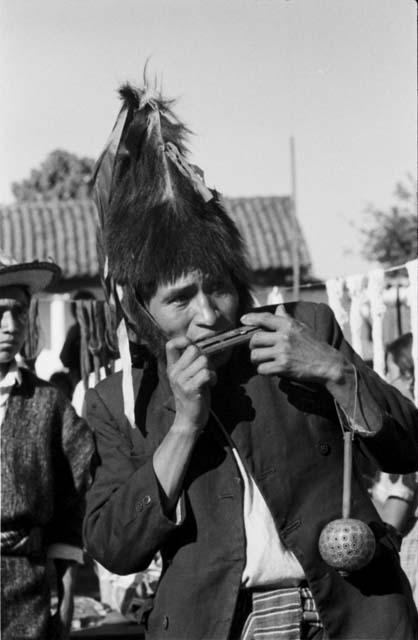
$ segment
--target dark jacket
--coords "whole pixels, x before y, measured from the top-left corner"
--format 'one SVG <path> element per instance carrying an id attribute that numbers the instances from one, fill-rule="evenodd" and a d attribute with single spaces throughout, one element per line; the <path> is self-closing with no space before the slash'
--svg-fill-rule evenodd
<path id="1" fill-rule="evenodd" d="M 352 515 L 371 525 L 377 539 L 377 551 L 370 565 L 345 579 L 322 561 L 317 548 L 320 532 L 328 522 L 341 516 L 343 450 L 342 435 L 332 399 L 324 389 L 315 385 L 297 386 L 281 378 L 258 376 L 250 361 L 247 347 L 238 348 L 220 375 L 212 396 L 212 408 L 233 439 L 244 463 L 248 466 L 268 505 L 282 540 L 296 555 L 304 570 L 328 635 L 336 639 L 413 639 L 414 609 L 407 581 L 400 569 L 398 555 L 369 498 L 358 467 L 365 452 L 372 454 L 384 470 L 405 472 L 418 468 L 417 412 L 414 406 L 363 364 L 344 340 L 328 306 L 299 303 L 286 306 L 288 312 L 312 327 L 317 337 L 342 351 L 357 366 L 360 399 L 371 393 L 383 410 L 374 436 L 355 439 Z M 113 572 L 126 573 L 145 569 L 158 549 L 163 555 L 163 573 L 148 624 L 150 637 L 176 640 L 227 639 L 238 595 L 245 558 L 245 544 L 242 508 L 243 486 L 231 449 L 211 418 L 196 445 L 185 480 L 182 501 L 184 517 L 178 526 L 165 514 L 161 506 L 160 489 L 153 470 L 152 455 L 174 421 L 174 406 L 167 381 L 161 368 L 158 378 L 149 369 L 142 374 L 134 370 L 137 427 L 131 428 L 123 414 L 120 375 L 113 376 L 87 394 L 87 417 L 96 434 L 98 465 L 88 499 L 85 533 L 86 546 L 95 558 Z"/>
<path id="2" fill-rule="evenodd" d="M 72 406 L 57 389 L 25 369 L 21 369 L 23 384 L 14 386 L 8 401 L 6 414 L 1 427 L 1 510 L 2 552 L 1 564 L 2 638 L 9 640 L 20 638 L 44 639 L 48 637 L 46 629 L 50 616 L 50 602 L 46 555 L 48 547 L 55 544 L 64 544 L 82 548 L 81 529 L 85 506 L 84 497 L 89 477 L 90 459 L 93 452 L 93 439 L 86 422 L 77 416 Z"/>

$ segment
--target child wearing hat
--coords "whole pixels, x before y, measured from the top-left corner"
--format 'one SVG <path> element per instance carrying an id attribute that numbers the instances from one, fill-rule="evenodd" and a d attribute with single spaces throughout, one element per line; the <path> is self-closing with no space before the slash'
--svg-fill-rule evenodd
<path id="1" fill-rule="evenodd" d="M 84 498 L 89 476 L 89 464 L 93 446 L 91 433 L 86 423 L 77 416 L 68 400 L 51 384 L 38 378 L 29 369 L 19 366 L 16 357 L 24 343 L 31 296 L 50 285 L 58 278 L 60 271 L 57 265 L 50 262 L 35 262 L 20 263 L 0 252 L 0 414 L 1 436 L 1 633 L 2 640 L 62 638 L 68 637 L 72 617 L 75 568 L 83 560 L 81 527 L 84 510 Z M 49 580 L 47 567 L 48 559 L 52 560 L 56 577 L 58 604 L 56 614 L 51 618 Z"/>

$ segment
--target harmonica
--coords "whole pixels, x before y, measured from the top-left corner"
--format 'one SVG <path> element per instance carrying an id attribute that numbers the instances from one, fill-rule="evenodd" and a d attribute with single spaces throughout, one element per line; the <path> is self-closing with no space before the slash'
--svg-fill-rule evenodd
<path id="1" fill-rule="evenodd" d="M 240 326 L 238 328 L 221 332 L 211 337 L 199 340 L 194 344 L 206 355 L 213 354 L 236 345 L 248 342 L 254 333 L 260 330 L 260 327 L 248 326 Z"/>

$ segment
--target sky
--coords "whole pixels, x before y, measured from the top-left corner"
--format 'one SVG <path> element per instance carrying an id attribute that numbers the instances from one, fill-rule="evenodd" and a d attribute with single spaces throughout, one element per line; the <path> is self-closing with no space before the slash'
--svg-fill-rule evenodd
<path id="1" fill-rule="evenodd" d="M 410 0 L 203 0 L 1 0 L 0 5 L 0 78 L 2 99 L 0 109 L 0 204 L 12 202 L 11 183 L 27 177 L 52 150 L 61 148 L 83 156 L 98 157 L 119 111 L 117 89 L 125 80 L 141 84 L 144 64 L 149 57 L 149 70 L 156 75 L 166 95 L 178 99 L 176 111 L 194 132 L 190 145 L 192 161 L 204 169 L 206 182 L 228 196 L 285 195 L 291 192 L 290 138 L 295 142 L 297 213 L 312 256 L 314 276 L 324 278 L 366 271 L 372 266 L 361 258 L 358 228 L 363 225 L 368 204 L 389 208 L 396 183 L 410 173 L 416 177 L 417 158 L 416 51 L 416 2 Z"/>

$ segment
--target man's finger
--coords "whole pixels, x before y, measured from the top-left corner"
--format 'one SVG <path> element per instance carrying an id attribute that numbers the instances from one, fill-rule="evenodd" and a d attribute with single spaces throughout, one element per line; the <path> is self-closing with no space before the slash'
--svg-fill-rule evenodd
<path id="1" fill-rule="evenodd" d="M 190 378 L 194 377 L 199 371 L 207 369 L 210 370 L 209 362 L 207 357 L 201 354 L 196 359 L 192 359 L 189 365 L 184 369 L 184 373 Z"/>
<path id="2" fill-rule="evenodd" d="M 212 386 L 216 384 L 217 379 L 216 372 L 208 369 L 202 369 L 196 373 L 192 380 L 189 381 L 193 386 L 196 390 L 203 389 L 207 385 Z"/>
<path id="3" fill-rule="evenodd" d="M 257 347 L 272 347 L 276 345 L 278 340 L 276 331 L 264 331 L 260 330 L 255 333 L 251 338 L 250 343 L 250 348 L 251 350 Z"/>
<path id="4" fill-rule="evenodd" d="M 286 311 L 284 304 L 278 304 L 275 310 L 275 312 L 274 314 L 276 317 L 279 316 L 288 318 L 289 316 L 289 315 Z"/>
<path id="5" fill-rule="evenodd" d="M 187 337 L 183 336 L 174 338 L 166 343 L 166 351 L 167 367 L 173 366 L 179 359 L 184 351 L 191 342 Z"/>
<path id="6" fill-rule="evenodd" d="M 276 362 L 271 361 L 269 362 L 263 362 L 257 365 L 257 372 L 261 375 L 271 376 L 279 374 L 280 375 L 287 375 L 283 367 L 279 372 L 278 367 Z"/>
<path id="7" fill-rule="evenodd" d="M 257 348 L 251 350 L 251 359 L 253 363 L 270 362 L 275 360 L 275 355 L 270 348 L 266 347 L 267 348 Z"/>
<path id="8" fill-rule="evenodd" d="M 282 316 L 276 316 L 271 313 L 267 312 L 261 312 L 259 313 L 248 313 L 241 317 L 241 321 L 244 325 L 248 325 L 262 327 L 274 331 L 278 330 L 282 325 Z"/>

